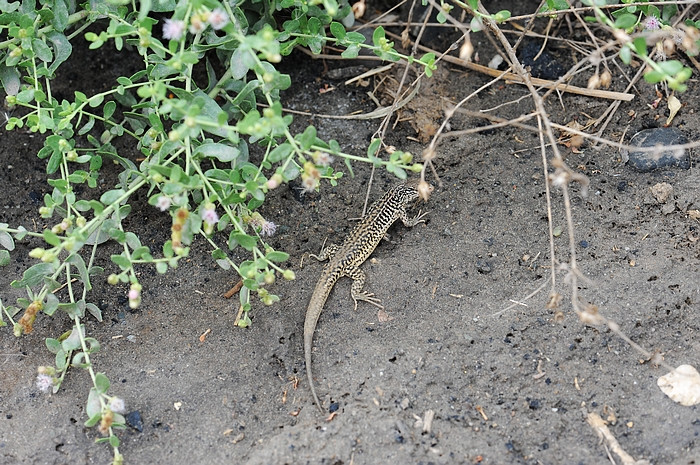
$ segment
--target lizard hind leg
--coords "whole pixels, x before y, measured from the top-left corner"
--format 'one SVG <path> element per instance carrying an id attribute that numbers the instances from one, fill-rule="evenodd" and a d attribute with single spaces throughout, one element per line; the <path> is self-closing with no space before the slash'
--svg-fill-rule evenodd
<path id="1" fill-rule="evenodd" d="M 373 293 L 370 293 L 363 289 L 366 279 L 365 273 L 359 268 L 354 268 L 349 270 L 344 274 L 353 279 L 353 283 L 351 287 L 351 296 L 354 302 L 354 309 L 357 310 L 358 301 L 364 301 L 377 307 L 383 309 L 384 307 L 380 304 L 381 300 L 375 297 Z"/>

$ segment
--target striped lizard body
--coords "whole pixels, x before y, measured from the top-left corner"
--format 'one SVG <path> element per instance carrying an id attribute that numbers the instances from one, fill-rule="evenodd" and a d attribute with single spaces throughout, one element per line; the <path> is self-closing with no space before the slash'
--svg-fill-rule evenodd
<path id="1" fill-rule="evenodd" d="M 409 219 L 406 208 L 419 197 L 417 180 L 395 185 L 370 207 L 367 213 L 346 238 L 340 246 L 330 245 L 322 249 L 320 256 L 310 255 L 322 261 L 330 259 L 324 268 L 312 294 L 306 313 L 304 327 L 304 348 L 307 377 L 314 400 L 319 409 L 324 412 L 315 390 L 311 367 L 311 354 L 315 329 L 322 310 L 335 283 L 342 277 L 346 276 L 353 279 L 351 294 L 356 310 L 359 299 L 381 308 L 380 300 L 363 289 L 366 277 L 360 266 L 373 252 L 392 224 L 400 218 L 407 228 L 423 222 L 424 213 Z"/>

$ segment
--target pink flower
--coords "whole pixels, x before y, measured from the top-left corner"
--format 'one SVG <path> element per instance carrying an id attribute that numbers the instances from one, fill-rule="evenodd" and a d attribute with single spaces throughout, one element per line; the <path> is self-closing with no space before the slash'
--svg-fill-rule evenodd
<path id="1" fill-rule="evenodd" d="M 180 40 L 184 33 L 185 29 L 185 25 L 184 21 L 180 20 L 172 19 L 165 19 L 163 26 L 163 38 L 169 40 Z"/>
<path id="2" fill-rule="evenodd" d="M 209 225 L 213 225 L 217 223 L 219 219 L 218 215 L 214 209 L 205 209 L 202 213 L 202 220 Z"/>
<path id="3" fill-rule="evenodd" d="M 140 295 L 140 292 L 137 290 L 132 288 L 132 289 L 129 290 L 128 295 L 129 300 L 135 300 L 139 299 Z"/>
<path id="4" fill-rule="evenodd" d="M 219 30 L 226 26 L 229 22 L 229 18 L 227 14 L 222 8 L 217 8 L 210 12 L 208 19 L 209 24 L 211 25 L 214 30 Z"/>
<path id="5" fill-rule="evenodd" d="M 661 23 L 658 18 L 652 15 L 649 15 L 646 19 L 644 23 L 644 28 L 648 30 L 656 30 L 660 29 L 661 25 Z"/>
<path id="6" fill-rule="evenodd" d="M 169 209 L 171 205 L 171 201 L 169 197 L 163 195 L 158 198 L 156 205 L 158 209 L 163 212 Z"/>

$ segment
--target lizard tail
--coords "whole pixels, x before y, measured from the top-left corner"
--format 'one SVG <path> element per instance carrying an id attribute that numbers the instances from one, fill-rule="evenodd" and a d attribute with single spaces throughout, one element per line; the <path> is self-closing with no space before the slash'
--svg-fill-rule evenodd
<path id="1" fill-rule="evenodd" d="M 311 352 L 313 333 L 305 335 L 305 358 L 306 370 L 309 386 L 315 402 L 317 406 L 321 413 L 324 413 L 321 403 L 319 399 L 315 390 L 315 386 L 313 381 L 313 377 L 311 367 Z"/>

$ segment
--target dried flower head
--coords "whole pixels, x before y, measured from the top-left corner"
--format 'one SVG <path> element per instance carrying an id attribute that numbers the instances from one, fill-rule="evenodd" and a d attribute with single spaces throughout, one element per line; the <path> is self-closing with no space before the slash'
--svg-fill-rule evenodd
<path id="1" fill-rule="evenodd" d="M 329 153 L 325 152 L 315 152 L 313 155 L 314 162 L 318 165 L 323 166 L 325 167 L 330 165 L 333 161 L 333 158 Z"/>
<path id="2" fill-rule="evenodd" d="M 118 397 L 112 397 L 109 404 L 109 407 L 113 412 L 118 413 L 123 413 L 126 411 L 125 404 L 124 400 Z"/>
<path id="3" fill-rule="evenodd" d="M 277 225 L 272 222 L 268 221 L 264 221 L 261 228 L 261 235 L 264 236 L 273 236 L 276 231 Z"/>
<path id="4" fill-rule="evenodd" d="M 47 374 L 41 373 L 37 375 L 36 384 L 37 388 L 43 392 L 48 392 L 53 387 L 54 383 L 54 378 Z"/>
<path id="5" fill-rule="evenodd" d="M 302 183 L 303 189 L 307 192 L 312 192 L 315 190 L 319 183 L 317 179 L 312 176 L 310 176 L 305 174 L 303 175 L 302 176 Z"/>
<path id="6" fill-rule="evenodd" d="M 210 12 L 207 20 L 214 30 L 220 30 L 228 24 L 229 20 L 228 14 L 221 8 L 217 8 Z"/>
<path id="7" fill-rule="evenodd" d="M 189 32 L 193 34 L 198 34 L 202 32 L 206 29 L 207 25 L 199 14 L 194 14 L 190 19 Z"/>

